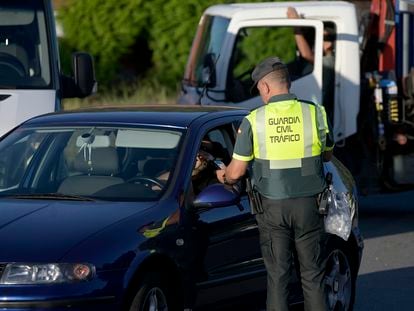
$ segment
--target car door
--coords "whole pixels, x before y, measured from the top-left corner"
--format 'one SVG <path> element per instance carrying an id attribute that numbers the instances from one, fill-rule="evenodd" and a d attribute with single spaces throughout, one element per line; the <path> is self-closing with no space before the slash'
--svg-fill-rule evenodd
<path id="1" fill-rule="evenodd" d="M 212 303 L 216 300 L 235 297 L 255 291 L 263 290 L 265 286 L 265 272 L 260 248 L 258 228 L 254 217 L 251 212 L 246 191 L 241 191 L 240 203 L 217 208 L 197 210 L 199 222 L 204 225 L 208 235 L 208 240 L 204 260 L 204 267 L 207 278 L 199 284 L 199 303 Z M 217 146 L 221 145 L 228 154 L 227 160 L 231 158 L 234 144 L 234 128 L 231 122 L 208 130 L 205 135 Z"/>

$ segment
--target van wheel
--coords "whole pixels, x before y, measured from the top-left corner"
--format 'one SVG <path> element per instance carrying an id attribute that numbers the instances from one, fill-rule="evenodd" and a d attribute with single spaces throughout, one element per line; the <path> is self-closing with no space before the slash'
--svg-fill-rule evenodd
<path id="1" fill-rule="evenodd" d="M 176 305 L 174 302 L 173 296 L 169 287 L 167 283 L 163 281 L 161 277 L 157 274 L 148 274 L 143 280 L 140 284 L 131 304 L 129 311 L 172 311 L 176 310 Z"/>
<path id="2" fill-rule="evenodd" d="M 352 271 L 351 264 L 350 266 L 351 261 L 346 252 L 340 249 L 333 249 L 328 256 L 325 274 L 325 282 L 327 297 L 328 310 L 333 311 L 352 311 L 353 309 L 355 294 L 355 282 Z"/>

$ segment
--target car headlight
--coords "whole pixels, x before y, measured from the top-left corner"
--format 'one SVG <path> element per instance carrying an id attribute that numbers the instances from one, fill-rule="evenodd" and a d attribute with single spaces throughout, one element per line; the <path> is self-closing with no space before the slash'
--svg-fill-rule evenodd
<path id="1" fill-rule="evenodd" d="M 11 263 L 6 265 L 1 278 L 0 284 L 49 284 L 70 282 L 89 281 L 95 274 L 95 268 L 93 265 L 81 263 L 55 263 L 45 264 L 23 263 Z"/>

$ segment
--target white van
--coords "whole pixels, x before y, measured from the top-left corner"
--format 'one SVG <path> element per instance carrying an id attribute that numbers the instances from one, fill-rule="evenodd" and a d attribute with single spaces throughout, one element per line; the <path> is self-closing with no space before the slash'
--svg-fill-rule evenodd
<path id="1" fill-rule="evenodd" d="M 60 71 L 58 44 L 56 34 L 53 10 L 50 0 L 1 0 L 0 5 L 0 136 L 24 121 L 34 116 L 49 112 L 58 111 L 61 107 L 61 99 L 67 97 L 85 97 L 93 92 L 95 84 L 92 59 L 87 53 L 78 53 L 73 56 L 73 64 L 74 78 L 63 76 Z"/>

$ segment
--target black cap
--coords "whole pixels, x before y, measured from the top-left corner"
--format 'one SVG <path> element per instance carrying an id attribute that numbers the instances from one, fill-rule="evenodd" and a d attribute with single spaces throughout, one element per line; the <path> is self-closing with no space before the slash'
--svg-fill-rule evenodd
<path id="1" fill-rule="evenodd" d="M 254 83 L 250 90 L 251 94 L 253 95 L 257 95 L 258 93 L 257 87 L 257 83 L 265 76 L 273 71 L 281 68 L 282 67 L 286 67 L 286 65 L 282 62 L 280 58 L 276 57 L 271 57 L 266 59 L 257 65 L 254 69 L 251 75 L 251 77 Z"/>

